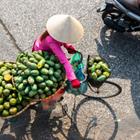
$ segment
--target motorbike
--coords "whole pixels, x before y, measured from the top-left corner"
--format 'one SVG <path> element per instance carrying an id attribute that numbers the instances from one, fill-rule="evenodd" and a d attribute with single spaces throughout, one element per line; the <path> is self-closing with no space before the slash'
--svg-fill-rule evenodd
<path id="1" fill-rule="evenodd" d="M 101 7 L 96 11 L 102 13 L 102 19 L 105 25 L 110 28 L 117 31 L 118 32 L 127 32 L 140 31 L 140 0 L 114 0 L 110 1 L 105 1 Z"/>

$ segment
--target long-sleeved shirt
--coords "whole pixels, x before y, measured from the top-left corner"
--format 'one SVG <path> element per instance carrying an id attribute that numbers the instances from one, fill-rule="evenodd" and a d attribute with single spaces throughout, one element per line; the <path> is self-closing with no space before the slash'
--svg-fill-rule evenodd
<path id="1" fill-rule="evenodd" d="M 46 38 L 41 41 L 39 39 L 35 41 L 34 45 L 33 46 L 32 51 L 39 51 L 39 50 L 51 52 L 55 55 L 63 66 L 64 66 L 66 74 L 68 80 L 71 81 L 75 79 L 76 79 L 76 77 L 72 67 L 66 56 L 61 47 L 62 46 L 63 46 L 67 49 L 68 49 L 70 45 L 65 43 L 60 43 L 62 42 L 57 41 L 54 39 L 53 39 L 49 34 Z"/>

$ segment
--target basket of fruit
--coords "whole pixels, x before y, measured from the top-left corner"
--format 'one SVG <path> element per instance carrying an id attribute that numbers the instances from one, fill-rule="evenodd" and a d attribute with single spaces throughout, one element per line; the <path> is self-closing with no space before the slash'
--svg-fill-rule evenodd
<path id="1" fill-rule="evenodd" d="M 55 56 L 46 52 L 38 51 L 39 52 L 34 52 L 30 54 L 28 53 L 23 53 L 19 54 L 17 58 L 16 63 L 7 63 L 1 62 L 0 65 L 0 115 L 3 119 L 7 119 L 18 116 L 19 115 L 32 105 L 33 105 L 41 101 L 44 101 L 50 103 L 50 102 L 55 100 L 56 101 L 60 99 L 60 98 L 63 94 L 65 90 L 64 84 L 65 82 L 65 75 L 63 67 L 59 62 Z"/>
<path id="2" fill-rule="evenodd" d="M 111 74 L 111 72 L 110 68 L 105 59 L 99 56 L 92 56 L 88 55 L 87 64 L 87 70 L 88 78 L 87 78 L 89 83 L 93 86 L 95 87 L 99 87 L 108 79 Z"/>
<path id="3" fill-rule="evenodd" d="M 16 64 L 13 62 L 0 62 L 0 116 L 4 119 L 8 119 L 21 113 L 22 111 L 20 110 L 24 110 L 29 107 L 24 104 L 26 103 L 22 101 L 22 97 L 18 93 L 13 83 L 13 73 L 14 73 L 16 68 Z"/>

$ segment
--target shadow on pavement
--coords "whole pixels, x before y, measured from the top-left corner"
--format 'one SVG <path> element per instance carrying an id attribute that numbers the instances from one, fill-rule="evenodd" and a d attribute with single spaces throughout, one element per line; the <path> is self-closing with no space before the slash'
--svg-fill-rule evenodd
<path id="1" fill-rule="evenodd" d="M 64 118 L 62 118 L 66 116 L 58 116 L 56 115 L 52 117 L 54 118 L 50 118 L 52 111 L 52 110 L 43 111 L 45 110 L 39 110 L 36 112 L 36 116 L 34 122 L 32 123 L 31 130 L 31 134 L 32 140 L 61 140 L 61 139 L 72 140 L 72 139 L 71 139 L 71 135 L 77 136 L 78 137 L 74 137 L 77 139 L 73 139 L 73 140 L 81 140 L 78 135 L 76 131 L 75 133 L 74 126 L 72 123 L 70 128 L 69 131 L 71 132 L 70 136 L 66 134 L 66 133 L 63 127 L 64 127 Z M 68 119 L 70 118 L 65 118 Z"/>
<path id="2" fill-rule="evenodd" d="M 68 137 L 71 136 L 69 140 L 100 140 L 114 140 L 117 134 L 118 130 L 118 124 L 116 115 L 114 111 L 110 105 L 105 101 L 102 99 L 91 97 L 87 97 L 83 99 L 78 103 L 78 104 L 75 109 L 74 118 L 75 125 L 73 125 L 75 129 L 77 135 L 78 134 L 80 136 L 79 139 L 72 134 L 70 133 L 73 131 L 69 131 L 68 136 Z M 86 122 L 86 127 L 82 126 L 83 128 L 81 129 L 78 125 L 78 114 L 82 109 L 86 111 L 85 112 L 88 114 L 81 114 L 84 112 L 81 112 L 80 116 L 81 122 L 85 123 L 84 122 L 87 117 L 88 119 Z M 105 112 L 100 112 L 100 109 L 99 111 L 96 115 L 95 111 L 96 112 L 95 108 L 96 109 L 99 107 L 105 108 L 104 109 Z M 91 117 L 89 116 L 88 115 L 89 108 L 92 108 L 92 115 Z M 89 107 L 88 105 L 92 105 L 90 104 L 94 105 Z M 81 117 L 85 115 L 85 118 L 83 117 Z M 105 116 L 109 116 L 107 117 L 105 119 Z M 72 127 L 70 130 L 72 129 L 75 130 Z M 94 137 L 94 133 L 95 131 L 95 135 Z M 89 104 L 86 103 L 89 102 Z M 110 116 L 107 115 L 110 114 Z M 90 137 L 89 135 L 90 133 Z M 85 131 L 82 131 L 83 130 Z"/>
<path id="3" fill-rule="evenodd" d="M 16 137 L 17 140 L 24 140 L 28 139 L 28 127 L 30 123 L 31 118 L 30 114 L 31 115 L 29 108 L 27 111 L 26 111 L 22 114 L 16 118 L 11 120 L 10 127 L 10 132 L 14 133 Z"/>
<path id="4" fill-rule="evenodd" d="M 101 42 L 100 44 L 98 40 L 95 40 L 97 44 L 97 47 L 99 55 L 100 55 L 106 59 L 111 67 L 112 71 L 112 76 L 118 78 L 127 79 L 131 81 L 131 94 L 135 110 L 138 117 L 140 118 L 140 56 L 140 36 L 136 35 L 132 35 L 131 33 L 124 33 L 124 34 L 111 31 L 111 32 L 106 28 L 108 27 L 103 27 L 100 33 Z"/>
<path id="5" fill-rule="evenodd" d="M 17 139 L 13 136 L 9 134 L 2 134 L 4 135 L 0 135 L 0 140 L 15 140 Z"/>

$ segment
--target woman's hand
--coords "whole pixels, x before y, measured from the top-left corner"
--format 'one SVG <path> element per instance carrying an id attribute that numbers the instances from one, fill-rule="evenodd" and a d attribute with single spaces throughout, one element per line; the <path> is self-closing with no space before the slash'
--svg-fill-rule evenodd
<path id="1" fill-rule="evenodd" d="M 79 88 L 80 86 L 80 81 L 77 79 L 75 79 L 71 81 L 71 84 L 73 88 Z"/>
<path id="2" fill-rule="evenodd" d="M 64 46 L 67 50 L 69 54 L 73 54 L 77 52 L 73 46 L 69 44 L 64 43 L 63 46 L 64 44 Z"/>
<path id="3" fill-rule="evenodd" d="M 67 49 L 69 54 L 73 54 L 77 52 L 76 51 L 75 49 L 71 44 L 71 47 L 70 45 L 68 49 Z"/>

